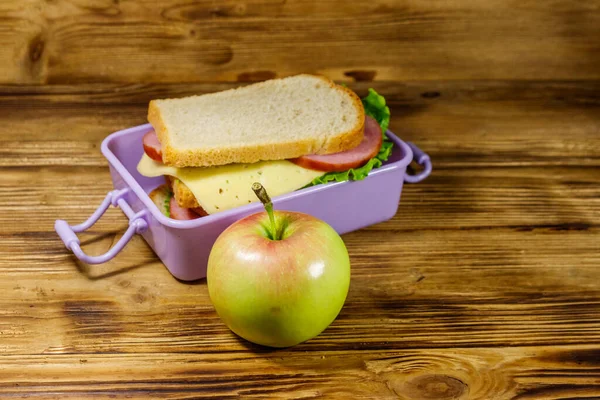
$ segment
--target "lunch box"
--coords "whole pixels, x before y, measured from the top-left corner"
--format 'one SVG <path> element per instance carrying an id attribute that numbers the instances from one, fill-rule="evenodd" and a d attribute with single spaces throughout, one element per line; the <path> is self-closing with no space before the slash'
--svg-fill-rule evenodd
<path id="1" fill-rule="evenodd" d="M 67 248 L 73 252 L 78 259 L 88 264 L 104 263 L 117 255 L 136 233 L 142 235 L 173 276 L 184 281 L 196 280 L 206 277 L 207 262 L 212 247 L 218 236 L 230 225 L 243 217 L 264 210 L 259 201 L 243 206 L 187 221 L 175 220 L 164 216 L 148 196 L 152 190 L 165 182 L 165 177 L 146 178 L 137 172 L 137 165 L 143 153 L 142 136 L 152 128 L 149 123 L 113 133 L 103 140 L 101 151 L 108 161 L 114 188 L 88 220 L 78 225 L 69 225 L 65 220 L 56 220 L 55 229 Z M 405 143 L 388 130 L 386 134 L 394 144 L 392 155 L 381 167 L 372 170 L 364 180 L 333 182 L 309 187 L 272 198 L 274 209 L 307 213 L 328 223 L 340 234 L 346 233 L 390 219 L 396 214 L 404 182 L 415 183 L 424 179 L 431 173 L 432 167 L 429 156 L 412 143 Z M 111 205 L 120 208 L 129 220 L 129 227 L 118 242 L 105 254 L 94 256 L 88 255 L 82 250 L 76 233 L 89 229 Z M 407 174 L 407 167 L 413 160 L 424 168 L 415 175 Z"/>

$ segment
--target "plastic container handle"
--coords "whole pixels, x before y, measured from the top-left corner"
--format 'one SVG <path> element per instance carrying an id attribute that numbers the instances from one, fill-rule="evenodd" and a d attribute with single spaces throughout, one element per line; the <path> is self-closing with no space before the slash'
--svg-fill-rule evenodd
<path id="1" fill-rule="evenodd" d="M 424 152 L 418 147 L 414 143 L 409 142 L 405 143 L 410 147 L 413 153 L 413 160 L 420 165 L 423 166 L 423 170 L 418 173 L 414 175 L 405 174 L 404 181 L 410 183 L 417 183 L 423 180 L 429 176 L 432 171 L 432 166 L 431 161 L 429 155 Z"/>
<path id="2" fill-rule="evenodd" d="M 124 198 L 128 194 L 129 189 L 110 191 L 103 202 L 91 216 L 89 219 L 79 225 L 71 226 L 64 220 L 55 220 L 55 230 L 67 248 L 73 252 L 78 259 L 88 264 L 98 264 L 103 263 L 112 259 L 122 250 L 135 234 L 139 234 L 145 232 L 148 228 L 148 223 L 145 218 L 148 211 L 145 210 L 135 213 Z M 109 207 L 111 205 L 120 208 L 126 214 L 129 219 L 129 226 L 125 233 L 117 243 L 108 251 L 104 254 L 97 256 L 91 256 L 82 251 L 80 245 L 80 241 L 76 234 L 85 231 L 95 224 Z"/>

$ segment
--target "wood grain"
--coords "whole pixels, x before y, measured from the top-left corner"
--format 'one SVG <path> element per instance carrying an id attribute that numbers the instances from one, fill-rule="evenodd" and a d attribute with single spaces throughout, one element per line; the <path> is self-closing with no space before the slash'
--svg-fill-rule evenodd
<path id="1" fill-rule="evenodd" d="M 600 79 L 600 5 L 597 0 L 553 0 L 549 2 L 530 0 L 445 1 L 389 0 L 358 1 L 270 0 L 225 1 L 149 0 L 5 0 L 0 5 L 0 83 L 62 83 L 117 82 L 144 83 L 177 82 L 250 81 L 305 72 L 323 73 L 340 80 L 386 80 L 391 81 L 457 79 Z"/>
<path id="2" fill-rule="evenodd" d="M 352 283 L 347 301 L 337 320 L 317 338 L 287 350 L 269 350 L 240 340 L 221 323 L 210 302 L 205 282 L 181 283 L 172 277 L 141 238 L 135 238 L 115 260 L 99 266 L 77 264 L 53 231 L 54 219 L 64 218 L 73 223 L 84 221 L 112 187 L 106 164 L 98 147 L 110 132 L 145 122 L 146 102 L 155 97 L 203 93 L 230 88 L 231 83 L 159 84 L 4 85 L 0 87 L 0 289 L 0 397 L 78 398 L 313 398 L 490 399 L 587 399 L 600 397 L 600 99 L 599 81 L 419 81 L 411 82 L 376 82 L 350 84 L 361 95 L 371 86 L 385 95 L 392 110 L 392 130 L 426 150 L 434 161 L 434 172 L 426 181 L 404 187 L 398 214 L 391 220 L 343 236 L 352 260 Z M 83 239 L 84 249 L 97 255 L 111 247 L 127 227 L 123 214 L 112 208 Z"/>
<path id="3" fill-rule="evenodd" d="M 26 390 L 33 398 L 41 395 L 58 398 L 75 398 L 86 396 L 97 398 L 110 398 L 125 396 L 129 398 L 200 398 L 216 396 L 220 398 L 315 398 L 344 398 L 469 399 L 556 399 L 575 395 L 581 398 L 594 398 L 600 395 L 600 386 L 593 381 L 597 379 L 597 352 L 589 347 L 558 346 L 553 348 L 530 347 L 487 349 L 456 349 L 451 352 L 432 350 L 405 350 L 363 353 L 357 352 L 331 353 L 292 352 L 264 353 L 247 352 L 235 354 L 138 354 L 134 357 L 122 354 L 58 355 L 34 357 L 28 380 L 23 378 L 19 357 L 5 356 L 4 372 L 6 377 L 19 385 L 0 385 L 0 394 L 8 396 L 21 394 Z M 69 379 L 58 384 L 47 377 L 49 370 L 68 375 Z M 238 373 L 245 370 L 254 370 L 252 375 Z M 209 371 L 203 365 L 211 365 Z M 160 365 L 160 369 L 150 367 Z"/>
<path id="4" fill-rule="evenodd" d="M 331 0 L 164 1 L 144 0 L 7 0 L 0 2 L 0 332 L 0 398 L 257 398 L 546 399 L 600 399 L 600 40 L 600 5 L 599 1 L 469 0 L 457 1 L 375 0 L 367 2 Z M 220 91 L 248 82 L 305 72 L 322 73 L 348 84 L 362 96 L 371 86 L 385 96 L 392 110 L 391 129 L 404 140 L 413 141 L 432 156 L 435 171 L 426 181 L 404 187 L 398 213 L 393 219 L 343 236 L 352 260 L 351 290 L 341 314 L 325 332 L 304 344 L 285 350 L 271 350 L 242 341 L 227 329 L 213 310 L 204 281 L 185 283 L 175 280 L 139 236 L 113 261 L 93 267 L 76 262 L 52 230 L 55 218 L 81 223 L 113 187 L 99 145 L 110 132 L 144 123 L 149 99 Z M 112 208 L 81 240 L 86 251 L 97 255 L 112 247 L 128 226 L 121 212 Z"/>
<path id="5" fill-rule="evenodd" d="M 369 87 L 373 87 L 387 98 L 393 113 L 390 129 L 406 140 L 417 142 L 436 156 L 436 169 L 505 166 L 564 166 L 573 164 L 591 167 L 600 165 L 598 119 L 600 104 L 600 83 L 587 81 L 543 82 L 499 81 L 495 82 L 425 82 L 404 83 L 388 82 L 359 83 L 350 86 L 360 95 L 365 95 Z M 0 165 L 15 166 L 71 165 L 106 166 L 105 161 L 99 151 L 100 142 L 109 134 L 117 130 L 145 123 L 148 103 L 154 97 L 173 97 L 212 92 L 239 86 L 237 84 L 207 84 L 139 85 L 108 85 L 100 84 L 63 86 L 0 86 L 0 116 L 6 129 L 19 133 L 19 137 L 2 136 L 4 154 L 0 161 Z"/>

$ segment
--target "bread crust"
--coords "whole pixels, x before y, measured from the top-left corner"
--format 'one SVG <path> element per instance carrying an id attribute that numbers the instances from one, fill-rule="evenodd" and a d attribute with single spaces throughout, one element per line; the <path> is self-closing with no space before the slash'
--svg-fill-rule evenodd
<path id="1" fill-rule="evenodd" d="M 183 208 L 196 208 L 201 207 L 194 195 L 186 185 L 178 179 L 171 176 L 167 176 L 171 190 L 176 200 L 178 205 Z"/>
<path id="2" fill-rule="evenodd" d="M 295 158 L 305 155 L 316 154 L 330 154 L 350 150 L 360 144 L 364 135 L 364 125 L 365 115 L 361 99 L 351 90 L 338 84 L 323 76 L 302 74 L 301 75 L 315 77 L 333 89 L 343 91 L 350 99 L 359 117 L 358 124 L 349 130 L 328 138 L 324 143 L 320 143 L 316 140 L 311 139 L 289 142 L 260 145 L 249 145 L 237 147 L 227 147 L 203 150 L 195 149 L 177 149 L 171 145 L 169 133 L 156 100 L 150 101 L 148 111 L 148 119 L 154 128 L 163 148 L 163 164 L 171 166 L 180 167 L 203 166 L 214 166 L 235 163 L 252 163 L 264 160 L 275 160 Z M 255 84 L 260 85 L 266 82 Z"/>

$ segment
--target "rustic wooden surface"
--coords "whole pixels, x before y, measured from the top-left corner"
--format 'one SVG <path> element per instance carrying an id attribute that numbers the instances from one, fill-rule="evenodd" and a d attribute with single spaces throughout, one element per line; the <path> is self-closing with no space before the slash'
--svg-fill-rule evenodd
<path id="1" fill-rule="evenodd" d="M 385 80 L 490 79 L 600 79 L 600 0 L 371 0 L 367 1 L 329 0 L 73 0 L 2 0 L 0 5 L 0 83 L 178 82 L 247 81 L 302 72 L 321 72 L 337 79 Z"/>
<path id="2" fill-rule="evenodd" d="M 190 0 L 2 0 L 0 12 L 0 398 L 263 398 L 540 399 L 600 399 L 600 2 L 596 0 L 373 0 L 369 1 L 303 0 L 194 1 Z M 392 220 L 344 236 L 353 263 L 350 296 L 337 320 L 319 337 L 287 350 L 269 350 L 240 340 L 221 323 L 210 303 L 205 282 L 183 283 L 173 279 L 142 239 L 136 237 L 113 262 L 91 267 L 76 263 L 52 230 L 57 217 L 76 224 L 87 218 L 113 186 L 99 144 L 109 133 L 145 122 L 147 103 L 152 98 L 218 91 L 246 82 L 301 72 L 324 73 L 363 94 L 372 86 L 387 97 L 393 114 L 391 129 L 404 139 L 413 141 L 432 156 L 435 171 L 425 182 L 404 187 L 398 214 Z M 83 237 L 86 251 L 97 255 L 113 245 L 126 229 L 125 217 L 113 208 Z"/>
<path id="3" fill-rule="evenodd" d="M 147 100 L 158 95 L 178 95 L 225 89 L 229 84 L 154 85 L 0 86 L 1 149 L 0 166 L 0 395 L 65 398 L 154 397 L 294 397 L 440 399 L 547 399 L 600 398 L 600 82 L 458 82 L 366 83 L 351 85 L 361 95 L 371 85 L 386 96 L 392 108 L 392 129 L 405 139 L 414 141 L 430 153 L 436 166 L 429 180 L 405 187 L 398 214 L 393 220 L 344 236 L 352 259 L 352 282 L 347 302 L 338 319 L 321 336 L 291 349 L 270 351 L 237 339 L 219 320 L 210 303 L 205 282 L 186 284 L 173 279 L 144 242 L 137 237 L 114 261 L 90 268 L 75 263 L 52 230 L 56 217 L 76 223 L 86 219 L 112 187 L 106 163 L 99 150 L 100 141 L 112 131 L 144 122 Z M 87 251 L 98 254 L 108 249 L 125 230 L 125 217 L 113 208 L 84 238 Z"/>

